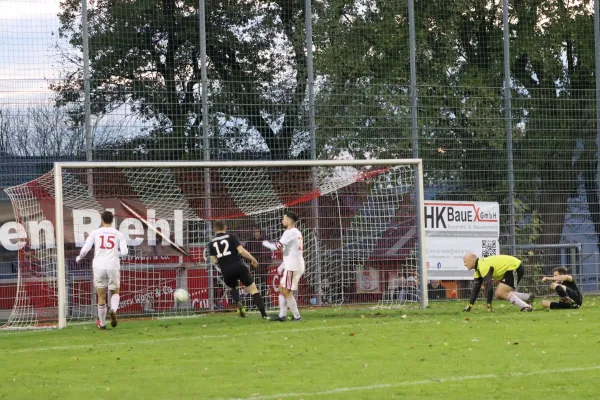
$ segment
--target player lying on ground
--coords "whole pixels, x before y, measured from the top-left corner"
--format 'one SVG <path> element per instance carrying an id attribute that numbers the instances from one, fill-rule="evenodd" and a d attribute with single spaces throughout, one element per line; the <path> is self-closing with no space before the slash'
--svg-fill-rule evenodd
<path id="1" fill-rule="evenodd" d="M 488 311 L 492 312 L 492 300 L 494 296 L 492 280 L 499 281 L 495 294 L 496 298 L 506 300 L 520 308 L 521 311 L 533 311 L 532 306 L 525 301 L 532 303 L 534 298 L 533 294 L 519 293 L 514 290 L 520 281 L 524 273 L 524 268 L 520 259 L 506 255 L 499 255 L 482 258 L 478 258 L 476 254 L 472 253 L 467 253 L 463 258 L 464 266 L 469 270 L 475 270 L 473 288 L 469 304 L 463 311 L 470 311 L 474 304 L 478 296 L 481 287 L 485 282 L 487 305 Z"/>
<path id="2" fill-rule="evenodd" d="M 127 256 L 128 252 L 126 240 L 123 234 L 112 227 L 114 217 L 111 211 L 105 211 L 101 216 L 102 222 L 101 227 L 91 232 L 81 250 L 79 256 L 75 259 L 78 264 L 94 246 L 93 273 L 94 285 L 97 293 L 98 313 L 98 317 L 97 326 L 101 329 L 106 329 L 106 317 L 107 287 L 112 293 L 110 300 L 110 307 L 111 327 L 117 327 L 117 312 L 120 300 L 119 290 L 120 286 L 120 256 Z"/>
<path id="3" fill-rule="evenodd" d="M 225 222 L 219 220 L 214 222 L 214 228 L 216 237 L 211 240 L 210 246 L 210 256 L 212 263 L 218 265 L 220 269 L 225 283 L 230 289 L 231 296 L 239 311 L 240 317 L 245 317 L 246 313 L 244 306 L 240 302 L 240 298 L 238 286 L 238 281 L 241 281 L 248 290 L 252 297 L 263 318 L 268 318 L 265 310 L 264 301 L 255 285 L 248 269 L 239 256 L 241 256 L 249 260 L 255 269 L 258 265 L 257 260 L 241 245 L 238 238 L 234 235 L 227 232 L 227 228 Z"/>
<path id="4" fill-rule="evenodd" d="M 278 272 L 281 277 L 279 291 L 279 304 L 280 310 L 278 318 L 274 318 L 271 320 L 283 322 L 287 319 L 287 307 L 293 314 L 293 321 L 300 321 L 301 319 L 296 300 L 293 295 L 292 291 L 298 290 L 298 284 L 305 270 L 305 262 L 303 256 L 303 240 L 301 232 L 295 227 L 299 217 L 293 212 L 287 210 L 282 220 L 282 224 L 286 230 L 277 243 L 273 243 L 266 241 L 262 242 L 264 246 L 274 251 L 283 249 L 283 262 L 278 268 Z"/>
<path id="5" fill-rule="evenodd" d="M 566 267 L 562 266 L 553 269 L 554 277 L 543 277 L 542 282 L 552 281 L 550 287 L 555 290 L 560 297 L 560 302 L 552 302 L 549 300 L 543 300 L 541 305 L 545 308 L 556 309 L 569 309 L 578 308 L 582 305 L 583 297 L 572 276 L 567 275 L 568 271 Z"/>

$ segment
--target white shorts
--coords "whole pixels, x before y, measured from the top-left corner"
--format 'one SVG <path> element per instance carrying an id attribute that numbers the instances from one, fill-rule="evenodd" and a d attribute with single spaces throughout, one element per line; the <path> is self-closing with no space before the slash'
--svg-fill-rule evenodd
<path id="1" fill-rule="evenodd" d="M 281 286 L 289 290 L 293 290 L 294 291 L 298 290 L 298 285 L 300 280 L 304 273 L 304 271 L 290 271 L 284 270 L 280 282 Z"/>
<path id="2" fill-rule="evenodd" d="M 107 288 L 111 290 L 119 289 L 120 285 L 120 271 L 116 269 L 99 269 L 93 268 L 93 274 L 94 284 L 95 288 Z"/>

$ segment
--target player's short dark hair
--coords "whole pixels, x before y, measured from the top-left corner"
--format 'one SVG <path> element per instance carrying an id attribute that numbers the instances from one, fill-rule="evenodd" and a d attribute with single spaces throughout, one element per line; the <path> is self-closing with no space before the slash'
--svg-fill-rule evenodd
<path id="1" fill-rule="evenodd" d="M 569 272 L 568 271 L 567 267 L 564 266 L 561 266 L 554 268 L 553 272 L 557 272 L 561 275 L 565 275 Z"/>
<path id="2" fill-rule="evenodd" d="M 217 231 L 224 231 L 226 228 L 226 223 L 222 220 L 216 220 L 214 223 L 214 230 Z"/>
<path id="3" fill-rule="evenodd" d="M 101 218 L 104 224 L 112 224 L 114 219 L 114 216 L 112 212 L 110 211 L 105 211 L 101 214 Z"/>
<path id="4" fill-rule="evenodd" d="M 295 222 L 299 221 L 298 220 L 298 215 L 292 211 L 287 211 L 283 214 L 286 216 L 291 219 Z"/>

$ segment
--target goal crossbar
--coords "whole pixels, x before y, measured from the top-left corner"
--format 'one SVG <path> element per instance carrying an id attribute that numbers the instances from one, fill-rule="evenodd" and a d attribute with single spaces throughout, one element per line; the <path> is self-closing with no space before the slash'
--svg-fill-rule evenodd
<path id="1" fill-rule="evenodd" d="M 55 168 L 86 169 L 119 168 L 189 168 L 193 167 L 200 168 L 217 168 L 232 167 L 241 168 L 280 167 L 309 167 L 362 166 L 403 165 L 413 165 L 417 166 L 422 165 L 422 159 L 373 159 L 371 160 L 294 160 L 270 161 L 202 161 L 154 161 L 104 162 L 58 162 L 54 163 Z"/>

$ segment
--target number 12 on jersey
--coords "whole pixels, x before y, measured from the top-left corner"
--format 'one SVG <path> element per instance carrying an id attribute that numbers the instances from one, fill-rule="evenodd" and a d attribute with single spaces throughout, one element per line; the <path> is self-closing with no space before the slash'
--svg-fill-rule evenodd
<path id="1" fill-rule="evenodd" d="M 217 258 L 222 258 L 220 257 L 231 255 L 231 251 L 229 251 L 229 242 L 226 240 L 222 240 L 219 242 L 214 242 L 213 245 L 217 253 Z M 219 244 L 223 245 L 224 249 L 221 253 L 221 250 Z"/>

